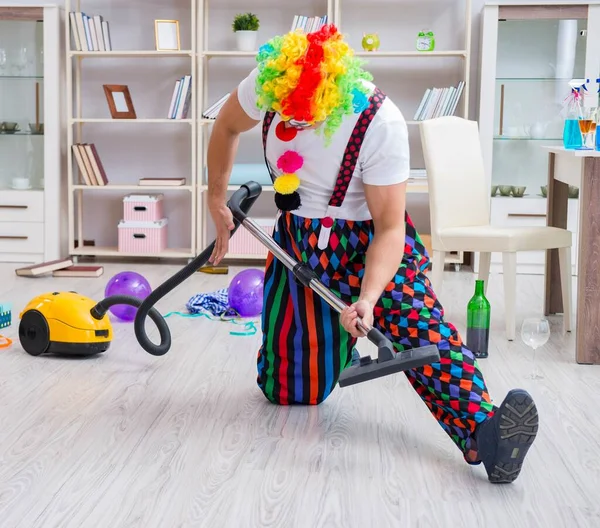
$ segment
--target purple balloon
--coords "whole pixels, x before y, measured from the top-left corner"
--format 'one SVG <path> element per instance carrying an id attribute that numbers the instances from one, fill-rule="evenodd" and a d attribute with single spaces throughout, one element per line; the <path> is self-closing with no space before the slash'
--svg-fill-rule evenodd
<path id="1" fill-rule="evenodd" d="M 247 269 L 234 276 L 229 286 L 228 295 L 229 306 L 235 310 L 243 317 L 250 317 L 258 315 L 262 312 L 263 302 L 264 280 L 264 271 L 256 269 Z"/>
<path id="2" fill-rule="evenodd" d="M 136 297 L 143 300 L 151 293 L 152 289 L 148 281 L 141 274 L 131 271 L 125 271 L 117 274 L 112 277 L 107 284 L 105 290 L 105 297 L 116 295 L 123 295 Z M 110 307 L 108 310 L 118 318 L 124 321 L 134 321 L 137 310 L 137 307 L 121 304 Z"/>

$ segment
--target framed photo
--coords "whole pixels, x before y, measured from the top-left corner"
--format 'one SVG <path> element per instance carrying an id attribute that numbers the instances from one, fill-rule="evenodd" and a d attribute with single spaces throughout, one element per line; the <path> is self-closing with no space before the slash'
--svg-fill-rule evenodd
<path id="1" fill-rule="evenodd" d="M 176 20 L 155 20 L 155 29 L 156 51 L 180 51 L 180 43 L 179 22 Z"/>
<path id="2" fill-rule="evenodd" d="M 115 119 L 136 119 L 136 114 L 128 88 L 126 85 L 103 85 L 103 87 L 108 103 L 112 118 Z"/>

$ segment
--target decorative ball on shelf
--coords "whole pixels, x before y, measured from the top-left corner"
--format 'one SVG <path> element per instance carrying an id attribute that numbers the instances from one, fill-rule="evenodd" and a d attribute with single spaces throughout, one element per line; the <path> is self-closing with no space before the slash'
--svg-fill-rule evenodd
<path id="1" fill-rule="evenodd" d="M 252 268 L 241 271 L 234 276 L 229 286 L 228 293 L 228 304 L 232 308 L 242 317 L 250 317 L 259 315 L 262 311 L 263 305 L 264 277 L 264 271 L 257 269 Z"/>
<path id="2" fill-rule="evenodd" d="M 371 33 L 369 34 L 363 34 L 362 42 L 362 46 L 364 50 L 369 52 L 378 50 L 380 45 L 380 41 L 379 37 L 377 33 Z"/>
<path id="3" fill-rule="evenodd" d="M 153 291 L 147 279 L 137 272 L 129 271 L 125 271 L 116 274 L 109 280 L 105 288 L 105 297 L 117 295 L 123 295 L 136 297 L 143 300 Z M 119 319 L 130 322 L 135 319 L 137 308 L 133 306 L 120 304 L 109 307 L 109 311 Z"/>

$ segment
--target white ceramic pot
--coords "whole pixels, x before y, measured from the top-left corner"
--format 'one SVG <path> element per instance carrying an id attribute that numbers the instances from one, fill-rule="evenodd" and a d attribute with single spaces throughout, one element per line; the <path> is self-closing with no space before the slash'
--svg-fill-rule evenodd
<path id="1" fill-rule="evenodd" d="M 236 41 L 238 51 L 256 51 L 257 35 L 257 31 L 240 30 L 242 31 L 235 31 Z"/>

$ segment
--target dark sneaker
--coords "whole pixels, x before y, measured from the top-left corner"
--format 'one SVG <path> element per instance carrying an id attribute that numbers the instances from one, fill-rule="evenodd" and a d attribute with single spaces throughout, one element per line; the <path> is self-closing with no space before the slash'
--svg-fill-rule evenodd
<path id="1" fill-rule="evenodd" d="M 513 389 L 508 394 L 492 418 L 481 425 L 476 437 L 479 458 L 485 466 L 490 482 L 495 483 L 511 483 L 517 478 L 521 470 L 525 457 L 537 434 L 539 421 L 537 409 L 532 398 L 524 389 Z"/>

